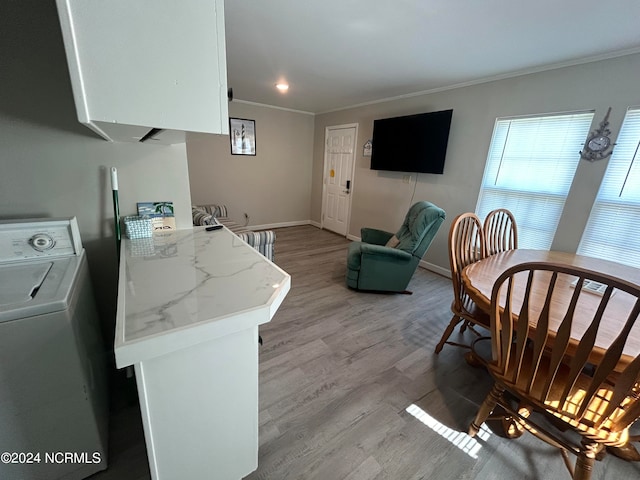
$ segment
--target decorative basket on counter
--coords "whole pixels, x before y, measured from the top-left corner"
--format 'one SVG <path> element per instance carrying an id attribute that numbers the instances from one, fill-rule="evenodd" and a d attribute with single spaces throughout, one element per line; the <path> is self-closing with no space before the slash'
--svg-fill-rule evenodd
<path id="1" fill-rule="evenodd" d="M 147 238 L 152 237 L 153 229 L 151 220 L 149 217 L 135 216 L 124 216 L 124 222 L 127 236 L 131 239 Z"/>

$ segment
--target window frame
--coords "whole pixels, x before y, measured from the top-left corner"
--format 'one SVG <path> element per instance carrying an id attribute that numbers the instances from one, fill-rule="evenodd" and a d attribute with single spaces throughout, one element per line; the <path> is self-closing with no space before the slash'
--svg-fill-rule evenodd
<path id="1" fill-rule="evenodd" d="M 518 229 L 519 248 L 550 249 L 580 161 L 580 152 L 592 126 L 595 110 L 579 110 L 567 112 L 561 112 L 504 117 L 498 117 L 495 122 L 475 211 L 482 220 L 493 208 L 508 208 L 516 218 Z M 552 174 L 545 171 L 536 171 L 522 183 L 498 185 L 501 169 L 507 167 L 506 181 L 513 181 L 514 171 L 522 167 L 531 170 L 536 169 L 536 160 L 545 154 L 544 169 L 553 166 L 561 179 L 553 188 L 549 188 L 548 177 L 557 178 Z M 552 217 L 549 222 L 547 212 Z"/>
<path id="2" fill-rule="evenodd" d="M 633 239 L 640 238 L 640 225 L 636 226 L 640 217 L 640 194 L 634 194 L 640 181 L 640 105 L 628 107 L 613 150 L 604 173 L 577 250 L 578 254 L 609 260 L 640 268 L 640 239 L 636 241 L 635 248 L 629 248 L 629 243 L 634 244 Z M 634 189 L 628 194 L 637 197 L 624 199 L 625 188 Z M 636 189 L 628 184 L 632 174 L 635 181 L 630 182 Z"/>

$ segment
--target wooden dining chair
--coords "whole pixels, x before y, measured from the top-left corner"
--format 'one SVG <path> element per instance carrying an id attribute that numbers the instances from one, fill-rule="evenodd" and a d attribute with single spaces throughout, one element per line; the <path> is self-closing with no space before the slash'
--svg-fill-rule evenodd
<path id="1" fill-rule="evenodd" d="M 500 208 L 490 212 L 485 219 L 483 227 L 485 241 L 486 255 L 489 256 L 504 251 L 518 248 L 517 224 L 514 215 L 508 209 Z"/>
<path id="2" fill-rule="evenodd" d="M 481 220 L 474 213 L 468 212 L 459 215 L 454 219 L 450 228 L 448 241 L 450 266 L 454 297 L 451 307 L 453 316 L 435 349 L 436 354 L 440 353 L 445 344 L 466 347 L 471 346 L 453 342 L 448 340 L 457 325 L 462 322 L 461 331 L 463 333 L 468 326 L 475 334 L 479 334 L 472 326 L 479 325 L 488 329 L 489 323 L 489 316 L 477 307 L 464 290 L 461 277 L 462 270 L 468 265 L 484 258 L 485 243 Z"/>
<path id="3" fill-rule="evenodd" d="M 606 446 L 619 447 L 629 442 L 629 427 L 640 415 L 640 399 L 638 393 L 640 369 L 640 357 L 622 357 L 628 338 L 640 314 L 640 287 L 627 281 L 577 267 L 541 262 L 520 264 L 506 270 L 494 284 L 491 297 L 491 326 L 492 360 L 486 365 L 495 382 L 470 426 L 469 433 L 473 437 L 498 404 L 523 428 L 559 449 L 573 479 L 585 480 L 590 478 L 597 454 Z M 619 331 L 611 331 L 612 325 L 601 320 L 611 306 L 613 297 L 621 319 Z M 583 288 L 590 281 L 604 285 L 604 294 L 595 297 L 595 307 L 585 308 L 589 300 L 584 297 L 598 295 Z M 513 296 L 515 276 L 527 284 L 521 302 Z M 594 348 L 597 339 L 602 337 L 602 330 L 613 340 L 609 344 Z M 538 414 L 550 420 L 544 428 L 533 418 Z M 569 288 L 571 294 L 562 299 L 557 288 Z M 579 434 L 579 443 L 567 435 L 568 428 Z M 550 312 L 562 321 L 551 328 Z M 574 466 L 569 460 L 568 451 L 578 456 Z M 578 279 L 575 288 L 568 287 L 573 279 Z M 576 329 L 576 318 L 580 318 L 581 327 Z M 537 296 L 530 294 L 536 285 Z M 513 405 L 528 406 L 519 409 Z M 625 306 L 620 310 L 621 300 Z"/>

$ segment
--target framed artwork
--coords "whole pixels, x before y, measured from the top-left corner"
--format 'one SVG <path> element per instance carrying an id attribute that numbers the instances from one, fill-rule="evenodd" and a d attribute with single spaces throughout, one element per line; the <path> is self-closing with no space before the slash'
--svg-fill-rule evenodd
<path id="1" fill-rule="evenodd" d="M 231 153 L 233 155 L 256 155 L 256 145 L 255 124 L 254 120 L 235 118 L 230 118 L 230 131 Z"/>

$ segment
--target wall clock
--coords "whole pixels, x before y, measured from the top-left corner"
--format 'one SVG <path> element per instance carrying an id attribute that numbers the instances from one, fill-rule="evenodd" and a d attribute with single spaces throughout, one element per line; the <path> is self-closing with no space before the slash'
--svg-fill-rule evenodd
<path id="1" fill-rule="evenodd" d="M 590 134 L 585 143 L 584 148 L 580 153 L 582 158 L 591 161 L 604 159 L 612 154 L 612 149 L 615 144 L 612 144 L 610 138 L 611 132 L 607 127 L 609 123 L 608 118 L 612 107 L 609 107 L 608 111 L 600 125 L 600 127 Z"/>

